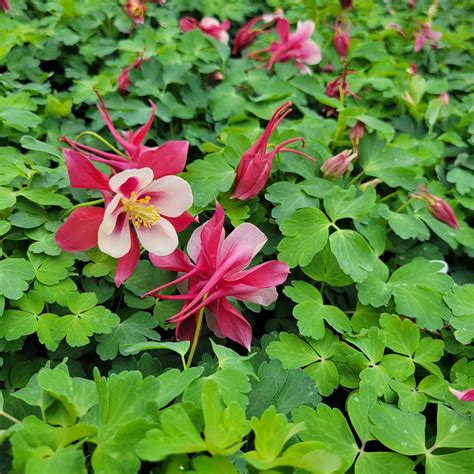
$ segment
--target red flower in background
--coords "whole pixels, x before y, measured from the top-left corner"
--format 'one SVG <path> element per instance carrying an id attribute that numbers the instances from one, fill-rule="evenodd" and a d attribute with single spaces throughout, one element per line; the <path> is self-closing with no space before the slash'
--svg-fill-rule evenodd
<path id="1" fill-rule="evenodd" d="M 308 65 L 314 65 L 319 63 L 322 57 L 320 48 L 311 38 L 314 28 L 314 23 L 309 20 L 298 24 L 295 33 L 290 33 L 289 21 L 284 18 L 282 18 L 277 21 L 276 31 L 279 38 L 279 42 L 274 42 L 268 47 L 249 54 L 250 58 L 261 60 L 261 53 L 270 53 L 270 59 L 266 62 L 269 70 L 276 62 L 285 62 L 293 59 L 297 68 L 303 73 L 307 74 L 312 72 Z"/>
<path id="2" fill-rule="evenodd" d="M 455 215 L 452 209 L 446 201 L 428 191 L 427 187 L 422 187 L 419 191 L 412 194 L 413 198 L 422 200 L 427 204 L 429 212 L 438 220 L 442 222 L 455 229 L 459 229 L 459 224 Z"/>
<path id="3" fill-rule="evenodd" d="M 128 0 L 124 5 L 124 10 L 127 16 L 136 24 L 143 24 L 146 10 L 147 8 L 145 4 L 140 0 Z"/>
<path id="4" fill-rule="evenodd" d="M 333 40 L 335 48 L 339 56 L 342 60 L 346 60 L 349 49 L 350 43 L 350 23 L 345 24 L 337 19 L 334 28 L 335 31 Z"/>
<path id="5" fill-rule="evenodd" d="M 264 14 L 251 19 L 242 27 L 238 31 L 233 43 L 232 54 L 237 55 L 241 53 L 241 51 L 249 47 L 255 40 L 258 36 L 272 29 L 275 21 L 283 17 L 281 11 L 278 11 L 274 14 Z M 260 28 L 256 28 L 257 23 L 264 23 Z"/>
<path id="6" fill-rule="evenodd" d="M 343 73 L 335 80 L 327 83 L 326 88 L 326 95 L 329 97 L 335 97 L 337 98 L 344 97 L 348 94 L 352 96 L 357 99 L 361 98 L 350 90 L 349 85 L 347 81 L 347 75 L 355 73 L 352 71 L 348 71 L 345 66 Z"/>
<path id="7" fill-rule="evenodd" d="M 119 93 L 123 95 L 128 94 L 128 88 L 131 84 L 129 76 L 130 71 L 134 69 L 140 69 L 141 65 L 145 60 L 142 56 L 141 58 L 136 59 L 133 63 L 123 69 L 123 70 L 117 79 Z"/>
<path id="8" fill-rule="evenodd" d="M 176 339 L 192 340 L 196 329 L 197 317 L 200 310 L 205 308 L 207 325 L 216 336 L 229 338 L 250 350 L 252 331 L 250 324 L 228 299 L 229 297 L 242 301 L 247 301 L 267 306 L 277 299 L 276 286 L 282 284 L 288 276 L 289 270 L 287 264 L 274 260 L 266 262 L 246 270 L 251 261 L 267 241 L 266 237 L 255 225 L 248 223 L 241 224 L 226 237 L 223 226 L 225 217 L 223 209 L 217 204 L 215 214 L 211 219 L 194 231 L 188 242 L 187 248 L 188 256 L 179 250 L 166 257 L 149 256 L 152 263 L 159 268 L 184 273 L 175 280 L 153 290 L 147 294 L 163 299 L 173 299 L 184 300 L 184 305 L 180 312 L 170 318 L 167 322 L 176 323 Z M 187 281 L 187 289 L 180 287 L 181 295 L 162 295 L 157 293 L 166 287 Z"/>
<path id="9" fill-rule="evenodd" d="M 229 36 L 227 32 L 231 25 L 230 21 L 227 20 L 221 23 L 217 19 L 210 17 L 204 17 L 200 22 L 194 18 L 189 16 L 181 19 L 179 23 L 181 31 L 186 32 L 199 28 L 205 35 L 213 37 L 220 42 L 227 44 L 229 40 Z"/>
<path id="10" fill-rule="evenodd" d="M 244 153 L 239 162 L 236 172 L 236 183 L 231 198 L 243 200 L 256 197 L 264 187 L 267 182 L 271 172 L 273 160 L 278 152 L 286 152 L 293 153 L 304 156 L 312 161 L 315 161 L 312 157 L 298 150 L 285 147 L 293 142 L 300 142 L 304 145 L 304 138 L 293 138 L 285 141 L 279 144 L 269 152 L 267 150 L 269 140 L 272 134 L 285 117 L 291 112 L 291 102 L 286 102 L 275 111 L 262 134 L 251 147 L 248 151 Z"/>
<path id="11" fill-rule="evenodd" d="M 431 22 L 421 23 L 417 33 L 415 34 L 414 51 L 418 52 L 424 48 L 425 44 L 429 44 L 432 49 L 439 48 L 438 42 L 442 36 L 441 32 L 436 32 L 431 30 Z"/>
<path id="12" fill-rule="evenodd" d="M 340 4 L 343 9 L 347 10 L 351 10 L 353 6 L 353 4 L 352 0 L 340 0 Z"/>
<path id="13" fill-rule="evenodd" d="M 8 13 L 10 11 L 10 7 L 9 0 L 0 0 L 0 9 L 4 10 L 3 11 L 3 12 Z"/>

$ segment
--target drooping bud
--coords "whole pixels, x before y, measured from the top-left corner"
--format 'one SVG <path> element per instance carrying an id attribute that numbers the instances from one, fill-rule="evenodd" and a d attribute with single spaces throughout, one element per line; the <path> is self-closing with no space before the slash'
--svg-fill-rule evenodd
<path id="1" fill-rule="evenodd" d="M 340 0 L 340 4 L 343 9 L 347 10 L 351 10 L 353 6 L 353 4 L 352 0 Z"/>
<path id="2" fill-rule="evenodd" d="M 350 44 L 350 23 L 345 24 L 336 19 L 334 30 L 335 30 L 334 37 L 334 45 L 339 57 L 343 60 L 347 58 L 347 56 Z"/>
<path id="3" fill-rule="evenodd" d="M 441 93 L 438 97 L 438 98 L 445 106 L 449 105 L 450 97 L 448 93 L 448 92 L 444 91 L 446 92 Z"/>
<path id="4" fill-rule="evenodd" d="M 411 63 L 409 67 L 407 68 L 407 72 L 411 75 L 416 75 L 417 73 L 417 67 L 415 63 Z"/>
<path id="5" fill-rule="evenodd" d="M 407 7 L 412 10 L 416 8 L 416 0 L 407 0 Z"/>
<path id="6" fill-rule="evenodd" d="M 454 229 L 459 229 L 459 224 L 455 215 L 452 209 L 448 203 L 438 196 L 435 195 L 428 191 L 427 187 L 423 187 L 419 191 L 412 194 L 413 198 L 422 200 L 427 204 L 429 212 L 438 220 L 446 224 Z"/>
<path id="7" fill-rule="evenodd" d="M 341 177 L 345 174 L 348 169 L 350 163 L 357 155 L 350 149 L 348 149 L 330 158 L 323 163 L 320 168 L 325 178 L 332 179 Z"/>
<path id="8" fill-rule="evenodd" d="M 371 180 L 360 184 L 359 187 L 364 193 L 369 187 L 377 188 L 376 187 L 383 182 L 381 179 L 376 178 Z"/>
<path id="9" fill-rule="evenodd" d="M 357 121 L 354 127 L 350 130 L 349 135 L 350 140 L 356 145 L 358 145 L 366 130 L 363 122 Z"/>

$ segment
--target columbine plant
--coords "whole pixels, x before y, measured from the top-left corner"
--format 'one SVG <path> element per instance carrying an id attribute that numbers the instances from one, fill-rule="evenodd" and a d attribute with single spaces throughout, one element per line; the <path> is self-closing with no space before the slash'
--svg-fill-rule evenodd
<path id="1" fill-rule="evenodd" d="M 215 215 L 207 222 L 194 231 L 188 242 L 187 249 L 188 257 L 179 249 L 167 257 L 149 256 L 152 263 L 159 268 L 184 273 L 180 277 L 147 293 L 158 298 L 184 300 L 184 305 L 180 312 L 171 317 L 168 321 L 176 324 L 176 339 L 192 340 L 191 361 L 200 333 L 205 309 L 206 324 L 216 336 L 228 338 L 237 342 L 249 350 L 252 338 L 252 329 L 249 323 L 228 299 L 229 297 L 242 301 L 247 301 L 267 306 L 277 299 L 276 286 L 282 284 L 288 276 L 289 270 L 287 264 L 274 260 L 266 262 L 246 270 L 252 260 L 262 248 L 268 239 L 255 225 L 248 223 L 241 224 L 226 237 L 223 226 L 225 216 L 222 208 L 217 203 Z M 181 295 L 165 295 L 158 293 L 168 287 L 179 283 Z M 181 285 L 186 281 L 187 287 Z"/>
<path id="2" fill-rule="evenodd" d="M 200 22 L 194 18 L 189 16 L 181 19 L 179 23 L 181 31 L 186 32 L 199 28 L 205 35 L 213 37 L 221 43 L 227 44 L 229 40 L 229 36 L 227 32 L 231 25 L 230 21 L 227 20 L 221 23 L 217 19 L 210 17 L 204 17 Z"/>
<path id="3" fill-rule="evenodd" d="M 446 201 L 428 191 L 427 187 L 423 187 L 418 191 L 411 195 L 412 199 L 418 199 L 422 200 L 427 204 L 429 212 L 438 220 L 446 224 L 454 229 L 459 229 L 459 224 L 455 215 L 452 209 Z"/>
<path id="4" fill-rule="evenodd" d="M 297 68 L 304 74 L 309 74 L 312 70 L 307 66 L 318 64 L 322 57 L 320 48 L 311 38 L 314 28 L 314 23 L 310 20 L 298 23 L 296 31 L 291 34 L 288 19 L 282 18 L 278 20 L 275 28 L 280 41 L 275 41 L 268 47 L 249 54 L 250 58 L 261 60 L 266 57 L 261 55 L 267 52 L 270 56 L 266 63 L 268 69 L 271 69 L 276 62 L 286 62 L 293 59 Z"/>
<path id="5" fill-rule="evenodd" d="M 236 181 L 232 196 L 235 199 L 245 200 L 257 196 L 265 186 L 270 175 L 273 161 L 277 153 L 282 152 L 294 153 L 303 156 L 312 161 L 316 161 L 304 152 L 286 147 L 288 145 L 295 142 L 301 142 L 304 147 L 304 142 L 303 138 L 293 138 L 285 141 L 274 147 L 271 151 L 267 151 L 269 139 L 278 126 L 291 111 L 291 102 L 287 102 L 278 108 L 274 113 L 262 134 L 251 147 L 241 158 L 237 167 L 236 174 Z"/>

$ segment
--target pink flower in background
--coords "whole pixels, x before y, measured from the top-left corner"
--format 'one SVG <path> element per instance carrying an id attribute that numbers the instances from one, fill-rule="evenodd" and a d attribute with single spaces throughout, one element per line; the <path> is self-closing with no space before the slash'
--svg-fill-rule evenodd
<path id="1" fill-rule="evenodd" d="M 119 259 L 116 276 L 117 287 L 131 275 L 139 259 L 139 242 L 147 250 L 157 255 L 166 255 L 172 253 L 178 245 L 177 231 L 173 220 L 183 215 L 192 204 L 193 199 L 189 183 L 176 176 L 167 176 L 156 178 L 151 168 L 131 169 L 120 172 L 109 178 L 95 167 L 79 153 L 73 150 L 63 150 L 71 184 L 75 188 L 98 189 L 103 196 L 106 208 L 87 207 L 75 209 L 56 233 L 56 241 L 62 250 L 69 252 L 80 252 L 99 245 L 100 251 Z"/>
<path id="2" fill-rule="evenodd" d="M 10 7 L 9 0 L 0 0 L 0 9 L 4 10 L 3 11 L 3 12 L 8 13 L 10 11 Z"/>
<path id="3" fill-rule="evenodd" d="M 334 38 L 333 40 L 335 48 L 339 56 L 342 60 L 346 60 L 349 49 L 350 43 L 350 23 L 345 24 L 337 19 L 334 28 Z"/>
<path id="4" fill-rule="evenodd" d="M 199 23 L 195 18 L 187 16 L 181 19 L 179 23 L 181 31 L 186 32 L 199 28 L 205 35 L 214 37 L 217 40 L 222 43 L 227 44 L 229 40 L 229 36 L 227 32 L 231 25 L 230 21 L 227 20 L 221 23 L 217 19 L 210 17 L 204 17 Z"/>
<path id="5" fill-rule="evenodd" d="M 364 123 L 360 121 L 357 121 L 354 127 L 350 130 L 349 135 L 349 137 L 353 144 L 357 146 L 365 133 L 366 129 Z"/>
<path id="6" fill-rule="evenodd" d="M 441 93 L 438 97 L 438 98 L 444 105 L 448 106 L 450 101 L 450 97 L 448 93 L 448 92 L 444 91 L 446 92 Z"/>
<path id="7" fill-rule="evenodd" d="M 353 6 L 353 4 L 352 0 L 340 0 L 340 4 L 343 9 L 347 10 L 351 10 Z"/>
<path id="8" fill-rule="evenodd" d="M 347 75 L 355 72 L 351 71 L 348 71 L 345 66 L 343 73 L 335 80 L 327 83 L 325 92 L 328 97 L 333 97 L 340 98 L 341 94 L 343 98 L 348 94 L 352 96 L 357 99 L 361 98 L 350 90 L 349 85 L 347 81 Z"/>
<path id="9" fill-rule="evenodd" d="M 416 8 L 416 0 L 407 0 L 407 7 L 412 10 Z"/>
<path id="10" fill-rule="evenodd" d="M 438 220 L 442 222 L 455 229 L 459 229 L 459 224 L 455 215 L 452 209 L 447 202 L 438 196 L 433 194 L 425 187 L 421 187 L 419 191 L 412 193 L 412 197 L 418 199 L 422 200 L 427 204 L 429 212 Z"/>
<path id="11" fill-rule="evenodd" d="M 331 179 L 342 177 L 347 171 L 350 163 L 358 154 L 352 152 L 352 150 L 348 149 L 330 158 L 323 163 L 320 168 L 322 172 L 324 177 Z"/>
<path id="12" fill-rule="evenodd" d="M 146 10 L 147 8 L 145 4 L 140 0 L 128 0 L 124 5 L 124 10 L 127 16 L 136 24 L 143 24 Z"/>
<path id="13" fill-rule="evenodd" d="M 449 387 L 449 391 L 457 398 L 462 401 L 468 401 L 473 402 L 474 400 L 474 388 L 471 388 L 463 391 L 459 391 Z"/>
<path id="14" fill-rule="evenodd" d="M 123 70 L 117 79 L 119 93 L 123 95 L 128 94 L 128 89 L 131 84 L 129 76 L 130 71 L 134 69 L 139 69 L 144 60 L 145 59 L 141 57 L 136 59 L 133 63 L 123 69 Z"/>
<path id="15" fill-rule="evenodd" d="M 270 59 L 266 62 L 269 70 L 276 62 L 285 62 L 293 59 L 297 67 L 301 72 L 306 74 L 311 73 L 311 69 L 307 66 L 318 64 L 321 60 L 321 51 L 319 47 L 311 38 L 314 28 L 314 23 L 308 20 L 298 24 L 295 32 L 291 34 L 288 20 L 282 18 L 277 21 L 276 30 L 280 40 L 279 42 L 274 42 L 267 48 L 253 52 L 248 56 L 258 60 L 262 59 L 261 53 L 270 53 Z"/>
<path id="16" fill-rule="evenodd" d="M 271 136 L 281 122 L 291 111 L 291 102 L 286 102 L 275 111 L 262 134 L 251 147 L 248 151 L 244 153 L 239 162 L 236 172 L 236 183 L 231 198 L 243 200 L 255 197 L 259 194 L 266 184 L 270 175 L 273 161 L 274 158 L 278 152 L 287 152 L 301 155 L 313 161 L 315 159 L 300 151 L 285 147 L 293 142 L 300 142 L 304 145 L 304 138 L 293 138 L 285 141 L 275 146 L 271 151 L 267 151 L 268 143 Z"/>
<path id="17" fill-rule="evenodd" d="M 442 36 L 441 32 L 436 32 L 431 30 L 431 26 L 430 22 L 420 24 L 419 31 L 415 34 L 414 51 L 418 52 L 424 48 L 425 44 L 429 44 L 433 48 L 439 48 L 438 42 Z"/>
<path id="18" fill-rule="evenodd" d="M 282 12 L 278 10 L 275 14 L 264 14 L 251 19 L 242 27 L 238 30 L 233 43 L 232 54 L 237 55 L 252 44 L 258 36 L 272 29 L 274 22 L 283 17 Z M 264 23 L 260 28 L 256 28 L 257 23 Z"/>
<path id="19" fill-rule="evenodd" d="M 188 242 L 187 249 L 189 257 L 180 250 L 176 250 L 173 254 L 165 257 L 149 256 L 152 263 L 159 268 L 184 273 L 176 279 L 148 293 L 158 298 L 184 300 L 184 305 L 180 312 L 168 319 L 168 323 L 176 323 L 176 339 L 192 340 L 196 327 L 197 315 L 202 308 L 206 308 L 206 320 L 209 328 L 217 337 L 226 337 L 240 344 L 249 350 L 252 338 L 252 329 L 249 323 L 228 299 L 229 297 L 242 301 L 247 301 L 266 306 L 274 302 L 277 298 L 276 286 L 282 284 L 290 273 L 287 264 L 274 260 L 266 262 L 246 270 L 251 261 L 262 248 L 268 239 L 255 225 L 248 223 L 241 224 L 226 237 L 223 226 L 225 217 L 223 209 L 217 203 L 215 215 L 208 221 L 194 231 Z M 180 287 L 181 295 L 162 295 L 157 293 L 165 288 L 186 281 L 187 288 Z"/>
<path id="20" fill-rule="evenodd" d="M 411 75 L 416 75 L 417 73 L 417 67 L 415 63 L 411 63 L 407 70 L 407 72 Z"/>
<path id="21" fill-rule="evenodd" d="M 402 28 L 398 23 L 394 22 L 390 22 L 386 27 L 397 32 L 401 37 L 406 38 L 406 35 Z"/>

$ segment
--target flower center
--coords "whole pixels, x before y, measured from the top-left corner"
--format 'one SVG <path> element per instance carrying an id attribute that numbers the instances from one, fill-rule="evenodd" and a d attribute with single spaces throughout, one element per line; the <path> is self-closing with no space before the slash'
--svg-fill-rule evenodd
<path id="1" fill-rule="evenodd" d="M 136 197 L 136 192 L 132 192 L 129 199 L 123 198 L 121 202 L 125 208 L 129 219 L 138 230 L 142 226 L 149 228 L 156 224 L 160 217 L 159 211 L 160 209 L 150 204 L 151 197 L 148 195 L 137 200 Z"/>

